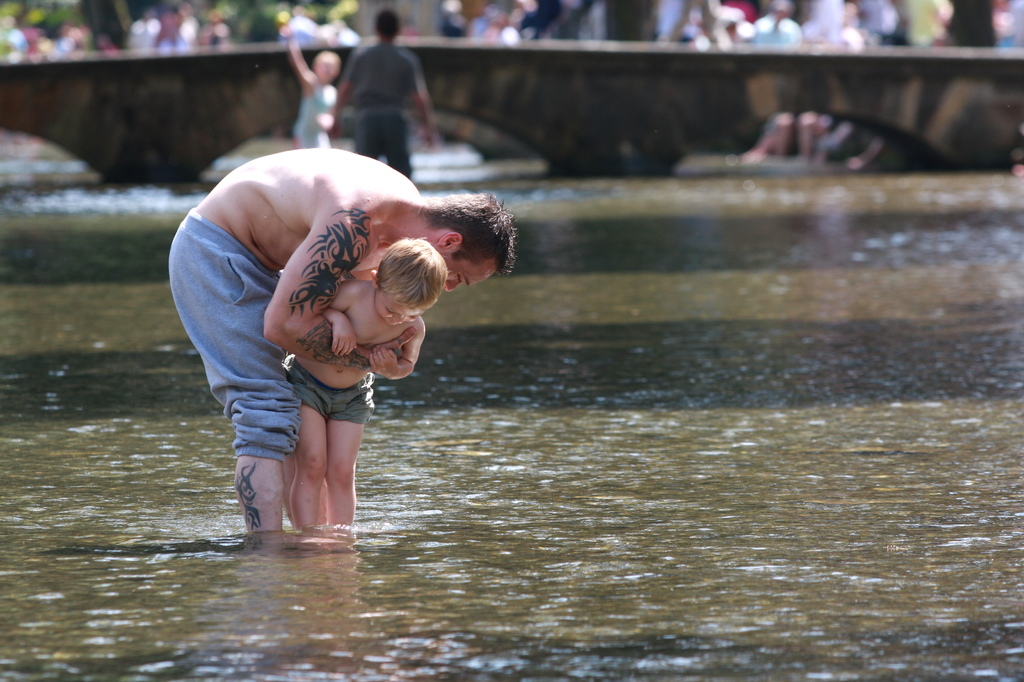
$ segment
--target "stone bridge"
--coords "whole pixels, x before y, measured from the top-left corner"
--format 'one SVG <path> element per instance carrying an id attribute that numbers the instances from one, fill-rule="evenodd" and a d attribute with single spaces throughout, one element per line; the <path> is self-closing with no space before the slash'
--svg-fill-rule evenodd
<path id="1" fill-rule="evenodd" d="M 1018 125 L 1024 118 L 1024 51 L 888 48 L 856 54 L 763 51 L 697 52 L 683 46 L 648 43 L 539 42 L 512 48 L 491 47 L 466 41 L 421 39 L 406 41 L 422 58 L 428 84 L 447 136 L 477 145 L 486 156 L 496 131 L 514 139 L 546 160 L 553 175 L 666 174 L 690 152 L 738 152 L 750 145 L 768 116 L 778 110 L 818 110 L 861 123 L 943 168 L 1005 168 L 1019 140 Z M 110 181 L 194 180 L 212 161 L 247 140 L 295 118 L 299 93 L 281 45 L 250 45 L 227 52 L 202 52 L 181 56 L 133 56 L 0 66 L 0 127 L 24 131 L 51 140 L 84 161 Z"/>

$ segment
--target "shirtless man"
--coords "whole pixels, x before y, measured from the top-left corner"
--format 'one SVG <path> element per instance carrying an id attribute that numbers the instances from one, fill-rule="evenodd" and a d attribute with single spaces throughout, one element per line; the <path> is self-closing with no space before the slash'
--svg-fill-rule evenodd
<path id="1" fill-rule="evenodd" d="M 297 436 L 299 403 L 280 363 L 287 352 L 324 363 L 369 369 L 369 349 L 359 348 L 344 357 L 332 353 L 332 327 L 322 314 L 335 297 L 341 279 L 368 278 L 387 246 L 404 237 L 426 239 L 444 258 L 449 272 L 444 289 L 481 282 L 495 273 L 508 274 L 514 264 L 517 235 L 513 218 L 491 194 L 460 194 L 439 198 L 423 198 L 410 180 L 381 162 L 340 150 L 312 149 L 283 152 L 253 160 L 227 175 L 183 221 L 170 250 L 170 285 L 184 328 L 203 359 L 211 389 L 235 427 L 235 488 L 249 532 L 282 530 L 286 475 Z M 385 346 L 398 349 L 409 340 L 404 335 Z"/>

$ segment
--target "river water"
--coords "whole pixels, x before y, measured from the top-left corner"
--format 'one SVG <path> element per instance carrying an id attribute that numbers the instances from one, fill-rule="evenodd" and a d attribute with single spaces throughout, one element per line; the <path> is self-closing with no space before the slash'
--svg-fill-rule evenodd
<path id="1" fill-rule="evenodd" d="M 1024 185 L 1007 173 L 778 176 L 728 173 L 711 177 L 568 181 L 504 178 L 425 184 L 424 191 L 494 190 L 519 217 L 523 242 L 516 274 L 445 295 L 426 317 L 429 333 L 416 374 L 400 382 L 382 382 L 360 460 L 358 517 L 352 533 L 246 535 L 232 492 L 231 435 L 173 310 L 167 286 L 166 252 L 177 223 L 210 187 L 13 183 L 0 191 L 0 540 L 0 678 L 7 680 L 793 680 L 1020 679 L 1024 674 L 1024 507 L 1021 471 L 1024 373 Z"/>

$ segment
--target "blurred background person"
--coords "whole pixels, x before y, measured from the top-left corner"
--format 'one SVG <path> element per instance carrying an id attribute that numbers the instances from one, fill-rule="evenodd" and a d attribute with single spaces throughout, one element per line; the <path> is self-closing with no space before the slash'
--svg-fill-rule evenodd
<path id="1" fill-rule="evenodd" d="M 452 38 L 460 38 L 466 36 L 466 21 L 463 11 L 461 0 L 445 0 L 441 3 L 440 10 L 441 15 L 439 25 L 440 36 Z"/>
<path id="2" fill-rule="evenodd" d="M 794 47 L 803 43 L 803 34 L 801 26 L 793 17 L 795 7 L 792 0 L 773 0 L 766 14 L 755 22 L 754 27 L 755 31 L 751 42 L 756 45 L 782 47 Z"/>
<path id="3" fill-rule="evenodd" d="M 319 53 L 314 57 L 312 69 L 307 65 L 297 41 L 293 39 L 288 39 L 288 52 L 289 62 L 299 81 L 302 96 L 298 116 L 293 128 L 293 139 L 295 148 L 331 148 L 329 133 L 335 126 L 334 115 L 337 99 L 337 91 L 333 83 L 339 76 L 341 65 L 340 57 L 333 52 L 325 51 Z M 288 27 L 284 26 L 282 32 L 288 33 Z"/>
<path id="4" fill-rule="evenodd" d="M 809 6 L 807 18 L 801 25 L 804 42 L 836 46 L 841 45 L 843 40 L 844 14 L 844 0 L 812 0 Z"/>
<path id="5" fill-rule="evenodd" d="M 1024 0 L 1010 0 L 1009 10 L 1013 16 L 1014 36 L 1012 44 L 1013 47 L 1024 47 Z"/>
<path id="6" fill-rule="evenodd" d="M 78 55 L 82 55 L 88 51 L 88 31 L 83 27 L 72 22 L 63 22 L 58 36 L 53 42 L 52 57 L 58 59 L 64 59 Z"/>
<path id="7" fill-rule="evenodd" d="M 161 24 L 155 8 L 148 8 L 142 16 L 131 24 L 128 39 L 128 46 L 130 50 L 147 51 L 155 50 L 157 40 L 160 34 Z"/>
<path id="8" fill-rule="evenodd" d="M 349 26 L 344 20 L 336 19 L 327 24 L 320 27 L 320 35 L 324 42 L 329 45 L 335 47 L 340 46 L 353 47 L 357 45 L 361 42 L 361 38 L 358 33 Z"/>
<path id="9" fill-rule="evenodd" d="M 1013 47 L 1014 43 L 1016 28 L 1015 26 L 1014 15 L 1011 9 L 1010 0 L 993 0 L 993 27 L 996 41 L 995 47 Z"/>
<path id="10" fill-rule="evenodd" d="M 186 16 L 179 7 L 165 9 L 159 16 L 160 28 L 155 47 L 157 51 L 162 54 L 184 53 L 190 51 L 195 43 L 189 42 L 189 33 L 187 29 L 183 30 Z"/>
<path id="11" fill-rule="evenodd" d="M 868 43 L 868 39 L 867 32 L 861 29 L 858 6 L 853 2 L 844 2 L 844 22 L 842 28 L 840 40 L 840 46 L 851 51 L 861 51 Z"/>
<path id="12" fill-rule="evenodd" d="M 953 7 L 950 0 L 904 0 L 904 10 L 906 14 L 907 30 L 907 38 L 910 45 L 918 47 L 929 47 L 935 45 L 945 45 L 948 41 L 948 29 L 953 13 Z"/>
<path id="13" fill-rule="evenodd" d="M 190 2 L 183 2 L 178 6 L 179 22 L 179 34 L 186 45 L 188 50 L 195 48 L 198 43 L 198 39 L 200 27 L 199 22 L 195 15 L 193 7 Z"/>
<path id="14" fill-rule="evenodd" d="M 509 45 L 515 45 L 521 42 L 521 35 L 519 31 L 513 24 L 509 13 L 495 5 L 490 5 L 485 8 L 485 14 L 487 22 L 480 37 L 485 41 L 492 44 Z"/>
<path id="15" fill-rule="evenodd" d="M 748 21 L 743 10 L 737 7 L 722 5 L 719 11 L 719 18 L 724 32 L 732 45 L 750 43 L 755 35 L 754 25 Z"/>
<path id="16" fill-rule="evenodd" d="M 900 32 L 900 15 L 892 0 L 858 0 L 860 25 L 867 34 L 869 44 L 893 45 L 906 43 L 905 38 Z"/>
<path id="17" fill-rule="evenodd" d="M 690 41 L 702 34 L 711 42 L 727 47 L 729 42 L 723 31 L 719 16 L 721 5 L 719 0 L 659 0 L 657 25 L 658 29 L 658 40 L 667 42 Z M 699 15 L 695 22 L 695 14 Z"/>
<path id="18" fill-rule="evenodd" d="M 281 40 L 293 40 L 303 47 L 317 44 L 320 40 L 320 25 L 310 17 L 302 6 L 295 6 L 289 16 L 286 11 L 283 17 L 285 21 L 281 27 Z"/>
<path id="19" fill-rule="evenodd" d="M 17 20 L 12 16 L 2 16 L 0 20 L 0 58 L 13 62 L 19 62 L 29 52 L 29 45 L 24 33 L 17 24 Z"/>
<path id="20" fill-rule="evenodd" d="M 335 116 L 335 128 L 341 133 L 341 113 L 350 100 L 356 112 L 354 141 L 356 152 L 374 159 L 384 157 L 388 165 L 410 178 L 412 173 L 409 146 L 409 126 L 406 109 L 411 101 L 421 123 L 421 136 L 427 145 L 436 146 L 439 142 L 432 105 L 423 76 L 420 60 L 410 49 L 393 44 L 400 28 L 399 16 L 390 10 L 382 10 L 376 17 L 377 45 L 359 48 L 353 53 L 345 67 L 339 88 Z"/>
<path id="21" fill-rule="evenodd" d="M 207 15 L 207 22 L 200 28 L 198 40 L 199 45 L 206 47 L 223 47 L 229 45 L 231 41 L 231 29 L 224 20 L 222 14 L 214 8 Z"/>
<path id="22" fill-rule="evenodd" d="M 524 39 L 538 39 L 549 38 L 556 28 L 562 13 L 562 0 L 517 0 L 521 14 L 519 25 L 519 32 Z"/>

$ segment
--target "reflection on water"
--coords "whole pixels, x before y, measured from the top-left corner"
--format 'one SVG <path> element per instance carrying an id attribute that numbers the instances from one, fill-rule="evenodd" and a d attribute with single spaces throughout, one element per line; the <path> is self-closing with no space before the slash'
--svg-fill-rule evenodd
<path id="1" fill-rule="evenodd" d="M 511 180 L 487 183 L 522 218 L 522 254 L 517 274 L 446 295 L 427 316 L 428 338 L 415 375 L 380 385 L 379 408 L 364 440 L 356 531 L 246 537 L 231 489 L 230 434 L 170 304 L 165 252 L 178 222 L 206 186 L 10 188 L 0 194 L 0 445 L 3 530 L 0 677 L 13 680 L 346 679 L 915 679 L 1020 678 L 1024 673 L 1020 429 L 1024 383 L 1021 308 L 1024 297 L 1024 186 L 996 174 L 821 178 L 740 177 L 580 182 Z"/>

